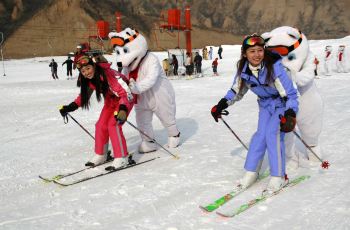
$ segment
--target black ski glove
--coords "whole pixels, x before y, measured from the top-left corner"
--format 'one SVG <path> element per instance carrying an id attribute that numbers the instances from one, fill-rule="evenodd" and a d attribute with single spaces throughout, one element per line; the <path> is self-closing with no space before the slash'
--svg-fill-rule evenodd
<path id="1" fill-rule="evenodd" d="M 128 110 L 126 106 L 123 104 L 122 103 L 119 107 L 119 111 L 114 113 L 115 114 L 114 116 L 117 122 L 121 124 L 123 124 L 127 119 L 127 114 Z"/>
<path id="2" fill-rule="evenodd" d="M 215 121 L 218 122 L 218 119 L 221 118 L 221 114 L 223 110 L 227 108 L 228 106 L 227 102 L 228 100 L 224 98 L 222 98 L 218 103 L 218 104 L 213 107 L 212 106 L 211 113 Z"/>
<path id="3" fill-rule="evenodd" d="M 285 111 L 284 116 L 281 116 L 280 121 L 280 130 L 287 133 L 293 131 L 295 127 L 296 123 L 296 113 L 291 109 L 287 109 L 289 110 Z"/>
<path id="4" fill-rule="evenodd" d="M 66 117 L 68 112 L 72 112 L 79 108 L 79 106 L 74 102 L 73 102 L 68 105 L 61 106 L 60 110 L 59 111 L 63 117 Z"/>

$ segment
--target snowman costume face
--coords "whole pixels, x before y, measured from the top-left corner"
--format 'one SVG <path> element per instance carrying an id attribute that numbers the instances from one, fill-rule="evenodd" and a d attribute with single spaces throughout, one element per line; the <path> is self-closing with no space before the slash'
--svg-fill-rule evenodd
<path id="1" fill-rule="evenodd" d="M 283 65 L 289 69 L 297 72 L 301 70 L 302 67 L 308 56 L 309 50 L 309 45 L 306 36 L 297 29 L 292 27 L 287 26 L 283 26 L 275 29 L 270 32 L 267 32 L 261 35 L 265 39 L 266 43 L 266 48 L 278 53 L 282 56 L 282 61 Z"/>
<path id="2" fill-rule="evenodd" d="M 129 71 L 132 71 L 136 69 L 143 57 L 147 54 L 148 46 L 145 37 L 141 35 L 138 31 L 130 28 L 127 28 L 120 32 L 110 32 L 109 37 L 114 48 L 114 51 L 116 55 L 116 63 L 119 68 L 128 68 Z"/>

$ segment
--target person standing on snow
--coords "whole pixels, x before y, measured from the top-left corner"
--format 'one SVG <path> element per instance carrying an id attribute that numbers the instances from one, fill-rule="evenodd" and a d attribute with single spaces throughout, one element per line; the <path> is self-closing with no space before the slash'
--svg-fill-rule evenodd
<path id="1" fill-rule="evenodd" d="M 196 54 L 194 58 L 194 60 L 196 71 L 197 73 L 201 74 L 202 58 L 197 51 Z"/>
<path id="2" fill-rule="evenodd" d="M 71 79 L 73 79 L 72 76 L 72 70 L 73 60 L 72 62 L 71 57 L 68 57 L 68 59 L 62 63 L 62 67 L 65 63 L 67 66 L 67 79 L 68 81 L 70 75 Z"/>
<path id="3" fill-rule="evenodd" d="M 51 67 L 51 70 L 52 76 L 54 80 L 59 79 L 57 74 L 57 70 L 58 66 L 54 59 L 52 59 L 51 64 L 50 62 L 49 67 Z"/>
<path id="4" fill-rule="evenodd" d="M 217 70 L 218 64 L 218 58 L 215 58 L 215 59 L 212 63 L 213 72 L 214 76 L 218 76 Z"/>
<path id="5" fill-rule="evenodd" d="M 219 58 L 222 59 L 222 55 L 223 49 L 221 45 L 220 44 L 218 51 Z"/>
<path id="6" fill-rule="evenodd" d="M 178 74 L 178 61 L 176 57 L 176 55 L 172 54 L 172 60 L 171 65 L 173 65 L 173 72 L 174 76 L 177 76 Z"/>
<path id="7" fill-rule="evenodd" d="M 213 56 L 212 58 L 213 53 L 213 49 L 214 48 L 210 47 L 209 52 L 209 59 L 212 60 Z"/>
<path id="8" fill-rule="evenodd" d="M 192 74 L 192 67 L 193 65 L 191 55 L 188 51 L 186 54 L 185 65 L 186 70 L 186 74 L 189 78 Z"/>
<path id="9" fill-rule="evenodd" d="M 91 167 L 102 164 L 107 161 L 107 156 L 109 139 L 111 140 L 114 156 L 112 167 L 117 168 L 128 166 L 128 153 L 126 141 L 122 130 L 122 126 L 127 119 L 127 117 L 133 106 L 134 100 L 127 83 L 127 79 L 117 71 L 111 69 L 110 64 L 106 62 L 96 63 L 88 56 L 81 56 L 76 62 L 76 67 L 79 71 L 79 75 L 81 79 L 80 93 L 76 99 L 68 105 L 62 106 L 60 110 L 61 115 L 65 118 L 69 112 L 72 112 L 81 107 L 88 110 L 90 106 L 90 98 L 94 90 L 98 101 L 101 101 L 102 97 L 104 98 L 104 104 L 99 119 L 96 124 L 95 135 L 95 155 L 84 165 Z"/>
<path id="10" fill-rule="evenodd" d="M 208 52 L 207 47 L 204 47 L 202 51 L 203 58 L 204 60 L 208 60 Z"/>
<path id="11" fill-rule="evenodd" d="M 168 75 L 169 77 L 170 71 L 169 73 L 170 68 L 170 64 L 168 59 L 164 59 L 162 62 L 162 66 L 164 71 L 167 77 Z"/>
<path id="12" fill-rule="evenodd" d="M 275 192 L 281 189 L 287 182 L 285 178 L 285 160 L 284 137 L 285 133 L 290 132 L 294 129 L 296 122 L 296 114 L 298 110 L 297 92 L 283 67 L 280 56 L 265 49 L 265 42 L 263 38 L 256 34 L 254 34 L 246 37 L 243 41 L 241 51 L 241 57 L 237 64 L 237 72 L 232 86 L 223 99 L 211 109 L 211 113 L 217 123 L 223 111 L 229 106 L 240 100 L 249 89 L 258 96 L 259 113 L 258 128 L 251 140 L 244 168 L 246 172 L 244 176 L 238 184 L 238 188 L 246 188 L 250 186 L 257 180 L 266 149 L 268 154 L 271 178 L 265 191 L 269 193 Z"/>
<path id="13" fill-rule="evenodd" d="M 317 72 L 318 68 L 319 60 L 318 60 L 316 56 L 315 55 L 314 61 L 315 67 L 314 72 L 315 76 L 318 76 L 318 70 Z"/>
<path id="14" fill-rule="evenodd" d="M 344 45 L 340 45 L 338 49 L 337 59 L 336 60 L 337 72 L 340 73 L 345 73 L 346 71 L 344 57 L 344 53 L 345 47 Z"/>
<path id="15" fill-rule="evenodd" d="M 139 153 L 145 153 L 152 152 L 157 150 L 157 146 L 154 140 L 154 133 L 152 123 L 154 115 L 158 117 L 162 124 L 167 130 L 169 148 L 175 148 L 179 146 L 180 140 L 180 132 L 177 127 L 176 120 L 176 105 L 174 88 L 162 69 L 159 60 L 155 55 L 148 51 L 148 45 L 144 36 L 135 29 L 127 28 L 120 32 L 113 32 L 109 33 L 109 37 L 115 53 L 116 53 L 116 66 L 127 69 L 130 91 L 137 96 L 135 105 L 136 121 L 142 141 L 138 149 Z"/>
<path id="16" fill-rule="evenodd" d="M 332 57 L 331 53 L 332 51 L 332 46 L 326 46 L 325 49 L 325 55 L 324 64 L 325 74 L 326 76 L 330 76 L 331 75 L 330 72 L 330 61 Z"/>

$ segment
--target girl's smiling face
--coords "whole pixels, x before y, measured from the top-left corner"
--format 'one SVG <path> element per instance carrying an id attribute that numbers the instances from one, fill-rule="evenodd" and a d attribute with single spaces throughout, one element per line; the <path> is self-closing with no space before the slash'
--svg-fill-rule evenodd
<path id="1" fill-rule="evenodd" d="M 88 79 L 92 79 L 94 76 L 95 71 L 95 67 L 92 65 L 85 65 L 87 66 L 83 66 L 80 70 L 81 73 L 84 77 Z"/>
<path id="2" fill-rule="evenodd" d="M 249 47 L 246 51 L 244 55 L 248 60 L 251 65 L 254 66 L 258 66 L 263 61 L 264 57 L 264 48 L 260 46 L 252 46 L 254 47 Z"/>

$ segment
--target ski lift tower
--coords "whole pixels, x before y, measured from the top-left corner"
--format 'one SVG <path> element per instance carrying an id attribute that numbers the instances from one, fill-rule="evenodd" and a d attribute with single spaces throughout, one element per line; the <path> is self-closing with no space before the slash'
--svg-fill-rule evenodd
<path id="1" fill-rule="evenodd" d="M 191 16 L 190 7 L 186 5 L 184 16 L 185 16 L 184 20 L 184 24 L 181 24 L 181 13 L 180 9 L 174 8 L 176 9 L 168 9 L 167 13 L 168 13 L 167 23 L 163 24 L 160 25 L 160 30 L 167 30 L 171 32 L 175 31 L 175 30 L 179 31 L 183 31 L 185 32 L 186 44 L 186 52 L 192 54 L 191 33 Z M 178 39 L 178 47 L 180 46 L 179 41 Z"/>
<path id="2" fill-rule="evenodd" d="M 108 22 L 103 20 L 100 20 L 96 22 L 96 26 L 97 30 L 96 30 L 95 34 L 89 36 L 89 46 L 91 45 L 90 43 L 93 42 L 97 43 L 101 48 L 98 50 L 96 49 L 90 50 L 90 53 L 97 54 L 95 53 L 99 53 L 103 54 L 105 52 L 104 45 L 104 41 L 108 40 L 108 35 L 110 31 L 110 27 Z M 115 24 L 115 29 L 118 33 L 119 32 L 122 30 L 121 27 L 121 20 L 122 16 L 120 12 L 116 11 L 118 12 L 115 12 L 116 21 Z"/>
<path id="3" fill-rule="evenodd" d="M 121 13 L 117 11 L 116 13 L 115 11 L 116 21 L 116 32 L 121 32 L 122 28 L 121 30 L 121 17 L 122 19 Z"/>

